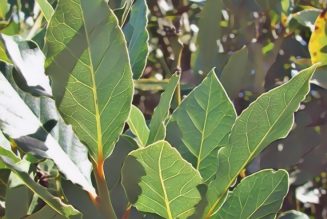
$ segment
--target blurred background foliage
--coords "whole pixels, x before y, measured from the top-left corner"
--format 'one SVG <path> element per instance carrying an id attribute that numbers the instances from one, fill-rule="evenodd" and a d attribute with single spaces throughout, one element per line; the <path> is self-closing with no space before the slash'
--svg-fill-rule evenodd
<path id="1" fill-rule="evenodd" d="M 311 61 L 308 46 L 312 33 L 315 29 L 314 22 L 326 7 L 327 1 L 323 0 L 147 0 L 150 11 L 148 30 L 150 35 L 149 42 L 150 52 L 142 78 L 135 80 L 135 89 L 134 104 L 140 108 L 148 119 L 151 117 L 154 107 L 158 104 L 160 93 L 173 73 L 178 72 L 182 75 L 181 84 L 182 95 L 187 95 L 207 74 L 213 67 L 239 113 L 261 94 L 287 81 L 300 70 L 310 65 Z M 283 207 L 283 211 L 294 209 L 305 213 L 313 218 L 327 218 L 327 90 L 327 71 L 322 67 L 315 76 L 310 93 L 305 102 L 295 116 L 295 124 L 291 133 L 287 138 L 274 143 L 266 150 L 247 168 L 246 175 L 264 168 L 285 168 L 290 172 L 291 186 Z M 20 35 L 23 39 L 32 40 L 46 53 L 44 46 L 45 29 L 47 21 L 38 5 L 50 3 L 54 8 L 57 0 L 0 0 L 0 32 L 7 35 Z M 118 17 L 126 16 L 134 0 L 110 0 L 109 4 Z M 0 71 L 5 72 L 9 61 L 2 42 L 0 42 Z M 9 174 L 5 171 L 0 171 L 0 183 L 6 184 Z M 30 191 L 20 191 L 20 194 L 27 194 L 22 198 L 31 199 Z M 4 191 L 0 190 L 0 199 L 4 200 Z"/>

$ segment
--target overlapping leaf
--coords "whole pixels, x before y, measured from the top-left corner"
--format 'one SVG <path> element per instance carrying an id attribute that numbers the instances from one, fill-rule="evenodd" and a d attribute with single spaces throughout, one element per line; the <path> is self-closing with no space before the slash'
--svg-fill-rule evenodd
<path id="1" fill-rule="evenodd" d="M 251 84 L 251 76 L 247 67 L 249 61 L 248 56 L 248 49 L 249 48 L 245 47 L 231 55 L 228 61 L 224 67 L 222 73 L 220 77 L 220 80 L 224 87 L 227 93 L 231 99 L 237 98 L 240 91 L 250 84 Z"/>
<path id="2" fill-rule="evenodd" d="M 181 145 L 174 144 L 182 153 L 189 162 L 193 163 L 195 168 L 200 171 L 202 177 L 206 180 L 213 176 L 216 171 L 217 151 L 221 145 L 220 143 L 230 131 L 236 117 L 236 113 L 232 104 L 222 86 L 218 80 L 213 70 L 212 70 L 199 86 L 194 89 L 183 101 L 179 107 L 175 110 L 169 123 L 177 123 L 181 140 Z"/>
<path id="3" fill-rule="evenodd" d="M 3 132 L 12 138 L 17 139 L 27 137 L 35 143 L 39 143 L 41 147 L 30 147 L 31 150 L 38 155 L 50 158 L 54 161 L 62 173 L 71 181 L 80 185 L 91 194 L 95 196 L 95 191 L 90 182 L 89 176 L 82 175 L 82 173 L 72 160 L 64 151 L 58 143 L 51 135 L 47 134 L 45 142 L 38 141 L 37 139 L 33 140 L 34 139 L 31 135 L 35 134 L 39 129 L 46 133 L 42 128 L 42 124 L 39 120 L 28 107 L 12 87 L 4 76 L 0 73 L 0 95 L 2 99 L 0 103 L 0 127 Z"/>
<path id="4" fill-rule="evenodd" d="M 203 9 L 200 16 L 199 25 L 199 31 L 197 41 L 198 48 L 194 56 L 194 68 L 195 72 L 200 71 L 205 73 L 210 71 L 214 66 L 219 73 L 220 71 L 227 60 L 227 56 L 222 53 L 218 53 L 219 49 L 217 43 L 221 36 L 221 29 L 220 24 L 222 16 L 221 17 L 221 12 L 223 8 L 223 0 L 207 0 Z"/>
<path id="5" fill-rule="evenodd" d="M 127 23 L 124 27 L 123 30 L 128 44 L 128 48 L 129 52 L 131 65 L 133 73 L 133 78 L 138 79 L 142 76 L 145 66 L 148 54 L 148 44 L 149 34 L 147 30 L 148 19 L 147 17 L 149 12 L 148 11 L 146 0 L 137 0 L 131 8 L 130 17 Z"/>
<path id="6" fill-rule="evenodd" d="M 57 122 L 56 126 L 51 129 L 51 134 L 68 156 L 74 163 L 87 180 L 91 181 L 90 177 L 91 171 L 91 164 L 88 158 L 88 152 L 86 147 L 79 140 L 74 133 L 71 126 L 67 125 L 60 116 L 56 108 L 54 100 L 48 97 L 40 96 L 42 97 L 35 97 L 21 90 L 17 85 L 14 80 L 12 74 L 12 72 L 9 68 L 7 72 L 8 77 L 7 77 L 12 86 L 20 97 L 28 107 L 34 114 L 35 117 L 39 119 L 40 124 L 45 124 L 52 120 Z M 39 153 L 38 156 L 42 156 Z"/>
<path id="7" fill-rule="evenodd" d="M 268 170 L 264 170 L 243 179 L 237 186 L 228 196 L 222 207 L 213 218 L 222 219 L 249 218 L 247 219 L 266 218 L 275 218 L 279 210 L 288 191 L 288 173 L 283 170 L 276 171 Z"/>
<path id="8" fill-rule="evenodd" d="M 194 206 L 199 202 L 201 197 L 197 187 L 201 182 L 201 178 L 199 174 L 191 165 L 181 158 L 180 154 L 165 141 L 159 141 L 142 149 L 139 149 L 130 153 L 123 167 L 123 183 L 129 197 L 136 192 L 138 192 L 127 184 L 138 184 L 140 188 L 141 192 L 137 198 L 137 200 L 134 204 L 138 210 L 157 214 L 162 217 L 170 219 L 181 218 L 181 219 L 186 218 L 194 212 Z M 142 175 L 136 177 L 137 179 L 131 180 L 132 175 L 136 173 L 130 171 L 134 169 L 141 169 Z"/>
<path id="9" fill-rule="evenodd" d="M 149 129 L 147 125 L 144 117 L 142 112 L 135 106 L 133 105 L 131 109 L 131 110 L 128 121 L 127 120 L 130 130 L 131 128 L 132 133 L 136 136 L 139 143 L 141 147 L 144 147 L 146 144 L 148 139 L 149 133 Z"/>
<path id="10" fill-rule="evenodd" d="M 155 141 L 162 140 L 165 138 L 166 134 L 166 120 L 168 119 L 170 106 L 171 106 L 171 102 L 180 77 L 176 75 L 173 75 L 170 80 L 164 91 L 161 95 L 159 104 L 158 105 L 155 109 L 149 126 L 150 126 L 150 131 L 147 143 L 148 144 L 154 143 Z"/>
<path id="11" fill-rule="evenodd" d="M 127 119 L 130 109 L 133 92 L 132 75 L 128 57 L 126 43 L 116 18 L 104 0 L 90 0 L 60 0 L 47 30 L 46 41 L 48 52 L 46 64 L 48 73 L 52 79 L 53 93 L 60 111 L 67 122 L 73 125 L 74 130 L 82 142 L 88 146 L 91 157 L 97 162 L 101 162 L 110 155 Z"/>
<path id="12" fill-rule="evenodd" d="M 309 9 L 297 12 L 296 13 L 291 15 L 291 19 L 290 20 L 294 19 L 300 24 L 307 27 L 311 28 L 313 27 L 315 22 L 317 18 L 321 12 L 321 10 L 312 8 L 313 9 Z"/>
<path id="13" fill-rule="evenodd" d="M 0 38 L 3 42 L 10 59 L 14 65 L 17 72 L 15 75 L 15 80 L 18 82 L 21 89 L 34 95 L 42 95 L 51 96 L 52 94 L 49 79 L 45 74 L 44 66 L 45 56 L 39 48 L 34 42 L 30 41 L 23 41 L 20 37 L 16 36 L 13 37 L 2 34 L 1 33 Z"/>
<path id="14" fill-rule="evenodd" d="M 304 70 L 285 84 L 266 93 L 261 96 L 246 109 L 236 120 L 231 132 L 227 145 L 218 152 L 218 167 L 215 181 L 210 182 L 207 196 L 209 204 L 205 214 L 209 216 L 214 213 L 223 201 L 227 191 L 243 168 L 259 153 L 268 145 L 272 142 L 276 140 L 287 136 L 293 124 L 294 120 L 293 114 L 299 107 L 300 102 L 304 99 L 309 90 L 309 82 L 317 66 L 316 65 Z"/>

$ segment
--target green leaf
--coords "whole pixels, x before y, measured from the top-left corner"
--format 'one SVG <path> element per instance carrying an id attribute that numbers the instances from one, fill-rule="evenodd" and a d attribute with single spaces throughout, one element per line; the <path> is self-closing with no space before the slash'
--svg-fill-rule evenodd
<path id="1" fill-rule="evenodd" d="M 291 211 L 284 212 L 277 218 L 280 219 L 310 219 L 308 218 L 310 217 L 305 214 L 301 212 L 293 210 L 289 210 Z"/>
<path id="2" fill-rule="evenodd" d="M 12 62 L 9 58 L 6 53 L 6 50 L 4 45 L 2 41 L 0 39 L 0 61 L 2 61 L 8 64 L 12 64 Z"/>
<path id="3" fill-rule="evenodd" d="M 18 162 L 19 160 L 19 158 L 10 150 L 5 149 L 0 143 L 0 156 L 4 156 L 13 160 L 13 161 Z M 0 169 L 5 169 L 6 167 L 1 161 L 0 164 Z"/>
<path id="4" fill-rule="evenodd" d="M 5 18 L 6 14 L 8 10 L 8 1 L 6 0 L 0 0 L 0 20 L 6 19 Z"/>
<path id="5" fill-rule="evenodd" d="M 124 161 L 129 153 L 134 150 L 138 149 L 139 147 L 136 141 L 131 137 L 127 135 L 123 134 L 122 134 L 119 139 L 113 152 L 112 156 L 111 156 L 105 161 L 104 168 L 108 187 L 111 191 L 114 187 L 121 185 L 120 180 L 121 182 L 121 168 L 123 165 Z"/>
<path id="6" fill-rule="evenodd" d="M 79 212 L 70 205 L 68 205 L 64 203 L 60 200 L 60 198 L 54 196 L 44 187 L 32 180 L 28 174 L 17 164 L 13 163 L 13 161 L 5 157 L 1 156 L 0 157 L 0 158 L 18 177 L 23 181 L 26 186 L 36 194 L 46 203 L 52 208 L 60 214 L 68 218 L 81 218 L 81 216 Z"/>
<path id="7" fill-rule="evenodd" d="M 318 67 L 312 79 L 312 83 L 317 85 L 325 89 L 327 89 L 327 66 L 326 65 Z"/>
<path id="8" fill-rule="evenodd" d="M 85 176 L 79 168 L 65 152 L 55 139 L 44 130 L 40 121 L 33 113 L 30 109 L 24 102 L 2 74 L 0 74 L 0 97 L 2 101 L 0 103 L 0 129 L 10 137 L 21 142 L 25 140 L 25 144 L 30 144 L 29 151 L 42 157 L 51 158 L 56 164 L 59 169 L 66 177 L 74 183 L 81 185 L 86 191 L 95 196 L 95 191 L 90 181 L 90 176 Z M 43 136 L 44 142 L 32 137 L 39 132 L 43 133 L 47 136 Z M 87 161 L 86 157 L 83 159 Z M 39 145 L 34 145 L 35 143 Z"/>
<path id="9" fill-rule="evenodd" d="M 201 183 L 201 179 L 200 175 L 190 164 L 183 160 L 179 153 L 165 141 L 159 141 L 145 148 L 144 148 L 131 152 L 125 161 L 122 171 L 123 177 L 123 184 L 129 198 L 131 193 L 135 193 L 135 190 L 128 190 L 134 187 L 126 187 L 126 184 L 137 183 L 141 190 L 136 202 L 134 205 L 138 210 L 157 214 L 162 217 L 170 219 L 179 218 L 186 218 L 194 212 L 194 206 L 200 201 L 201 197 L 197 187 Z M 142 175 L 135 179 L 130 180 L 133 174 L 129 174 L 130 171 L 137 168 L 141 169 Z"/>
<path id="10" fill-rule="evenodd" d="M 218 80 L 213 70 L 212 70 L 199 86 L 194 89 L 183 101 L 174 112 L 169 123 L 176 122 L 180 133 L 179 138 L 181 138 L 181 145 L 173 145 L 178 148 L 189 162 L 193 163 L 195 168 L 200 172 L 205 181 L 214 175 L 216 171 L 217 153 L 220 143 L 231 130 L 233 124 L 236 118 L 236 113 L 232 104 L 222 86 Z"/>
<path id="11" fill-rule="evenodd" d="M 154 143 L 155 142 L 159 140 L 163 140 L 165 138 L 166 132 L 166 120 L 168 119 L 170 106 L 175 90 L 179 82 L 180 77 L 177 75 L 173 75 L 170 80 L 165 90 L 161 95 L 159 104 L 158 105 L 155 109 L 149 126 L 150 126 L 150 130 L 149 137 L 147 143 L 148 144 Z"/>
<path id="12" fill-rule="evenodd" d="M 237 186 L 228 196 L 222 207 L 213 218 L 222 219 L 246 218 L 250 219 L 265 218 L 270 218 L 274 219 L 279 210 L 288 191 L 288 173 L 283 170 L 274 171 L 270 170 L 263 170 L 243 179 Z"/>
<path id="13" fill-rule="evenodd" d="M 13 20 L 8 21 L 0 22 L 0 30 L 2 34 L 10 35 L 11 36 L 19 34 L 21 29 L 20 24 L 20 23 Z"/>
<path id="14" fill-rule="evenodd" d="M 72 205 L 83 214 L 83 218 L 86 219 L 104 219 L 97 207 L 93 204 L 88 194 L 83 190 L 79 187 L 64 179 L 62 179 L 60 184 L 62 188 L 62 190 L 67 201 L 69 203 Z"/>
<path id="15" fill-rule="evenodd" d="M 219 40 L 221 36 L 221 29 L 220 24 L 222 16 L 221 12 L 223 8 L 223 4 L 222 0 L 207 0 L 203 9 L 200 14 L 199 27 L 197 42 L 198 47 L 194 58 L 195 62 L 194 67 L 195 72 L 209 72 L 214 66 L 219 73 L 227 59 L 227 56 L 222 53 L 218 53 L 219 49 L 217 45 L 217 40 Z"/>
<path id="16" fill-rule="evenodd" d="M 290 18 L 295 20 L 300 24 L 302 25 L 310 28 L 313 27 L 315 22 L 317 18 L 321 12 L 321 10 L 317 9 L 306 9 L 308 10 L 303 10 L 291 15 Z"/>
<path id="17" fill-rule="evenodd" d="M 116 16 L 118 20 L 121 27 L 123 27 L 125 24 L 127 18 L 131 10 L 134 0 L 112 0 L 108 2 L 111 9 L 113 9 Z"/>
<path id="18" fill-rule="evenodd" d="M 209 203 L 206 213 L 207 217 L 213 214 L 222 203 L 229 188 L 234 182 L 236 178 L 239 174 L 253 158 L 257 155 L 269 144 L 276 140 L 287 136 L 294 122 L 294 117 L 293 113 L 298 110 L 300 103 L 305 97 L 309 90 L 309 82 L 317 66 L 316 65 L 304 70 L 285 84 L 262 95 L 255 101 L 237 118 L 230 134 L 228 142 L 225 147 L 221 148 L 218 153 L 218 165 L 216 179 L 209 184 L 207 196 Z"/>
<path id="19" fill-rule="evenodd" d="M 122 175 L 121 170 L 125 160 L 129 153 L 139 148 L 137 142 L 131 137 L 123 134 L 120 137 L 111 156 L 105 161 L 104 168 L 107 184 L 110 191 L 110 195 L 114 201 L 113 204 L 116 214 L 118 218 L 124 218 L 124 216 L 126 209 L 130 204 L 129 200 L 128 200 L 123 186 L 121 182 Z M 134 218 L 134 216 L 130 216 L 130 218 Z M 119 202 L 117 198 L 117 197 L 119 197 Z M 94 217 L 89 217 L 92 218 Z"/>
<path id="20" fill-rule="evenodd" d="M 116 18 L 104 0 L 90 0 L 60 0 L 48 28 L 46 36 L 46 44 L 48 51 L 46 64 L 48 72 L 52 80 L 53 93 L 58 107 L 65 121 L 71 124 L 78 137 L 88 146 L 91 158 L 99 164 L 110 155 L 128 117 L 130 111 L 133 93 L 133 87 L 132 74 L 127 51 L 126 43 Z"/>
<path id="21" fill-rule="evenodd" d="M 248 85 L 249 85 L 254 82 L 250 80 L 251 76 L 247 68 L 249 62 L 248 57 L 248 49 L 249 48 L 245 47 L 240 50 L 231 55 L 231 56 L 226 64 L 223 69 L 222 73 L 220 77 L 220 80 L 224 87 L 228 95 L 232 100 L 238 97 L 239 92 L 243 89 Z"/>
<path id="22" fill-rule="evenodd" d="M 149 134 L 149 130 L 142 112 L 135 106 L 133 105 L 131 109 L 131 110 L 128 121 L 127 122 L 133 134 L 136 136 L 140 147 L 144 147 L 145 146 L 148 139 Z"/>
<path id="23" fill-rule="evenodd" d="M 47 21 L 48 22 L 50 22 L 50 20 L 53 14 L 54 14 L 54 10 L 51 5 L 47 0 L 36 0 L 36 1 L 40 7 L 43 14 Z"/>
<path id="24" fill-rule="evenodd" d="M 142 76 L 146 63 L 149 50 L 148 39 L 149 41 L 149 34 L 147 30 L 148 18 L 147 18 L 149 13 L 146 2 L 146 0 L 137 0 L 132 7 L 130 17 L 127 23 L 123 29 L 128 45 L 128 47 L 133 74 L 133 79 L 138 79 Z"/>

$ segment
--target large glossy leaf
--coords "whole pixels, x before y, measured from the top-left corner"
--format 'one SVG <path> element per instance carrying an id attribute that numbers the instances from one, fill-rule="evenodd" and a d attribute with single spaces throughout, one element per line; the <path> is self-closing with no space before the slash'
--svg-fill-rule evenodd
<path id="1" fill-rule="evenodd" d="M 240 183 L 228 196 L 226 201 L 218 212 L 213 218 L 225 219 L 246 218 L 250 219 L 265 218 L 270 218 L 274 219 L 279 210 L 288 191 L 288 173 L 283 170 L 276 171 L 268 170 L 263 170 L 243 179 Z"/>
<path id="2" fill-rule="evenodd" d="M 201 197 L 197 187 L 201 182 L 201 178 L 200 175 L 190 164 L 183 160 L 179 153 L 166 142 L 164 141 L 159 141 L 142 149 L 139 149 L 130 153 L 123 167 L 123 184 L 130 200 L 138 210 L 157 214 L 162 217 L 171 219 L 176 218 L 186 218 L 194 212 L 194 206 L 199 202 Z M 131 184 L 138 184 L 140 188 L 137 190 L 141 190 L 136 201 L 135 197 L 131 199 L 132 194 L 136 192 Z M 134 169 L 139 169 L 140 175 L 133 176 Z"/>
<path id="3" fill-rule="evenodd" d="M 176 88 L 180 78 L 178 75 L 173 75 L 170 80 L 164 91 L 161 95 L 159 104 L 158 105 L 155 109 L 149 126 L 150 126 L 150 130 L 149 137 L 147 143 L 148 144 L 154 143 L 155 141 L 162 140 L 165 138 L 166 132 L 166 120 L 168 119 L 170 106 L 171 106 L 171 102 Z"/>
<path id="4" fill-rule="evenodd" d="M 89 180 L 90 175 L 88 177 L 84 175 L 72 160 L 64 151 L 55 139 L 51 135 L 47 134 L 45 137 L 44 142 L 32 137 L 34 134 L 38 132 L 46 133 L 40 121 L 33 113 L 19 96 L 4 76 L 0 73 L 0 95 L 2 100 L 0 103 L 0 129 L 6 134 L 12 138 L 22 141 L 25 139 L 25 144 L 30 144 L 29 151 L 37 155 L 51 158 L 56 164 L 60 170 L 69 180 L 82 186 L 86 190 L 95 196 L 95 191 Z M 30 143 L 37 143 L 39 147 Z"/>
<path id="5" fill-rule="evenodd" d="M 218 80 L 213 70 L 212 70 L 199 86 L 194 89 L 183 101 L 179 107 L 175 110 L 169 123 L 177 123 L 179 130 L 181 141 L 181 145 L 172 144 L 179 149 L 189 162 L 193 163 L 195 168 L 201 173 L 202 177 L 206 180 L 213 176 L 216 172 L 217 154 L 222 139 L 230 132 L 236 118 L 236 113 L 232 104 L 222 86 Z"/>
<path id="6" fill-rule="evenodd" d="M 147 29 L 148 19 L 147 17 L 149 12 L 148 11 L 146 0 L 137 0 L 132 7 L 130 17 L 127 23 L 123 29 L 128 45 L 128 47 L 133 74 L 133 79 L 138 79 L 142 76 L 145 66 L 148 54 L 148 43 L 149 35 Z"/>
<path id="7" fill-rule="evenodd" d="M 138 142 L 141 147 L 144 147 L 146 144 L 148 139 L 149 133 L 149 129 L 147 125 L 144 117 L 142 112 L 135 106 L 133 105 L 129 116 L 128 123 L 129 127 L 134 135 L 137 137 Z"/>
<path id="8" fill-rule="evenodd" d="M 36 194 L 46 203 L 52 208 L 60 214 L 68 218 L 81 218 L 81 216 L 79 212 L 70 205 L 68 205 L 64 203 L 60 200 L 60 198 L 53 196 L 46 188 L 32 180 L 28 173 L 23 170 L 18 164 L 16 164 L 6 157 L 0 156 L 0 158 L 18 177 L 23 181 L 26 186 Z"/>
<path id="9" fill-rule="evenodd" d="M 126 43 L 116 18 L 104 0 L 81 0 L 77 1 L 69 0 L 60 0 L 47 30 L 46 41 L 48 52 L 46 64 L 48 73 L 52 80 L 53 93 L 57 105 L 65 120 L 72 125 L 74 130 L 82 142 L 88 146 L 91 157 L 97 162 L 101 162 L 110 155 L 127 119 L 130 110 L 133 92 L 132 74 L 127 51 Z"/>
<path id="10" fill-rule="evenodd" d="M 304 70 L 285 84 L 262 95 L 247 108 L 236 120 L 231 132 L 227 145 L 219 150 L 218 155 L 218 165 L 216 179 L 210 183 L 207 195 L 209 203 L 206 213 L 207 216 L 212 215 L 222 203 L 229 187 L 233 184 L 238 175 L 245 166 L 269 144 L 276 140 L 287 136 L 294 122 L 294 118 L 293 113 L 298 110 L 300 103 L 305 97 L 309 90 L 309 82 L 317 66 L 316 65 Z"/>

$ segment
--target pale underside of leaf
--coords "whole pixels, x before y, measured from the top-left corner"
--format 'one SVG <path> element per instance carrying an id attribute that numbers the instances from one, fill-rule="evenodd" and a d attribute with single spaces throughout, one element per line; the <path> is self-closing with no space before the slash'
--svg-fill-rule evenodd
<path id="1" fill-rule="evenodd" d="M 31 89 L 27 90 L 31 93 L 41 93 L 42 95 L 51 96 L 52 94 L 49 78 L 45 74 L 44 65 L 45 57 L 41 50 L 34 42 L 30 41 L 24 41 L 20 36 L 14 36 L 14 37 L 1 34 L 0 36 L 0 40 L 2 40 L 6 49 L 6 51 L 12 62 L 15 67 L 23 79 L 21 79 L 20 88 L 22 83 L 27 84 L 25 85 Z"/>

